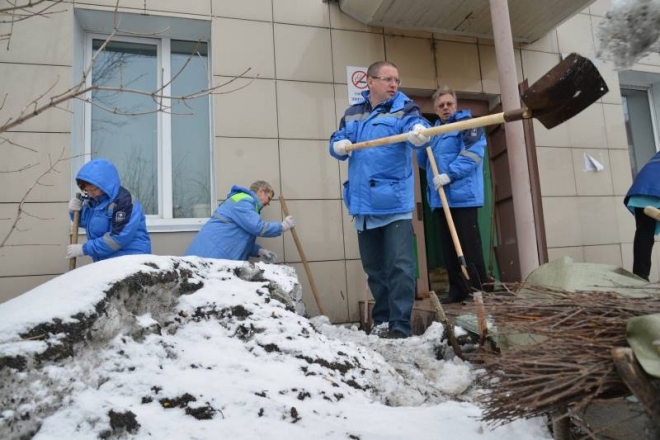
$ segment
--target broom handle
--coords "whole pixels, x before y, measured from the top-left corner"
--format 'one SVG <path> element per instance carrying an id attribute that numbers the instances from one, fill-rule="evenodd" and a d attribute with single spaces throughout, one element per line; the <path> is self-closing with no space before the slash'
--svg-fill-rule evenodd
<path id="1" fill-rule="evenodd" d="M 294 225 L 290 230 L 304 266 L 312 292 L 316 302 L 318 308 L 321 315 L 327 316 L 324 308 L 321 302 L 312 274 L 311 270 L 304 252 L 296 230 Z M 290 215 L 284 198 L 281 195 L 279 198 L 285 217 Z"/>
<path id="2" fill-rule="evenodd" d="M 443 211 L 448 225 L 451 236 L 461 267 L 462 272 L 466 280 L 470 280 L 467 269 L 467 264 L 462 249 L 448 204 L 443 186 L 439 186 L 438 192 L 441 199 Z M 427 156 L 433 172 L 434 178 L 440 174 L 432 151 L 430 146 L 426 148 Z"/>
<path id="3" fill-rule="evenodd" d="M 73 216 L 72 234 L 71 235 L 70 244 L 78 244 L 78 233 L 80 217 L 80 210 L 77 211 L 74 211 Z M 76 268 L 76 257 L 69 259 L 69 270 L 72 270 Z M 81 193 L 77 192 L 75 197 L 80 200 L 81 198 Z"/>
<path id="4" fill-rule="evenodd" d="M 428 137 L 445 133 L 499 124 L 523 119 L 527 119 L 531 117 L 531 111 L 525 108 L 521 108 L 514 110 L 456 122 L 437 126 L 421 130 L 422 134 Z M 396 135 L 352 144 L 346 147 L 346 152 L 362 149 L 385 145 L 407 141 L 408 133 L 404 133 Z"/>

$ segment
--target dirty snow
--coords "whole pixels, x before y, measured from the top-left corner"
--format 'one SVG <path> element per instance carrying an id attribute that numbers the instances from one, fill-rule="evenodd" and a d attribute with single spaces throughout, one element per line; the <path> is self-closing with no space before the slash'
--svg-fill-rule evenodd
<path id="1" fill-rule="evenodd" d="M 286 266 L 159 256 L 130 256 L 82 266 L 0 306 L 0 438 L 71 439 L 115 438 L 232 439 L 380 439 L 439 438 L 449 435 L 461 439 L 552 439 L 542 419 L 518 421 L 495 429 L 480 421 L 481 411 L 472 399 L 482 392 L 475 383 L 475 367 L 454 357 L 441 338 L 443 328 L 435 323 L 424 335 L 403 340 L 388 340 L 366 335 L 354 326 L 333 326 L 325 316 L 308 319 L 294 312 L 302 310 L 300 286 L 292 268 Z"/>
<path id="2" fill-rule="evenodd" d="M 597 56 L 602 59 L 613 61 L 616 70 L 630 69 L 635 63 L 645 56 L 651 53 L 656 53 L 660 51 L 660 0 L 614 0 L 604 19 L 600 22 L 596 34 Z"/>

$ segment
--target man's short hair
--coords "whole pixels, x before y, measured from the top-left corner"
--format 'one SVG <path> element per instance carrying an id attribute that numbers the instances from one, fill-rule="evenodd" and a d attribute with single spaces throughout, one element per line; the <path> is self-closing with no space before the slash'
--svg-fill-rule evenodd
<path id="1" fill-rule="evenodd" d="M 249 188 L 251 191 L 256 193 L 260 189 L 270 193 L 274 196 L 274 191 L 272 186 L 267 182 L 262 180 L 258 180 L 251 184 L 250 188 Z"/>
<path id="2" fill-rule="evenodd" d="M 441 96 L 449 94 L 449 95 L 453 96 L 454 99 L 457 103 L 457 97 L 455 91 L 447 86 L 448 85 L 442 85 L 433 93 L 432 98 L 434 102 L 435 103 Z"/>
<path id="3" fill-rule="evenodd" d="M 389 66 L 394 68 L 398 70 L 397 66 L 393 63 L 388 61 L 379 61 L 370 65 L 367 71 L 367 76 L 370 77 L 374 77 L 378 76 L 379 73 L 381 68 L 385 66 Z"/>

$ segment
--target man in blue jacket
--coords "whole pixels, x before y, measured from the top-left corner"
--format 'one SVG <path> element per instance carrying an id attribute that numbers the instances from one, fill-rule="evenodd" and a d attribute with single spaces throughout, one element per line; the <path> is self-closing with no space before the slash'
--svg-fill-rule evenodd
<path id="1" fill-rule="evenodd" d="M 469 130 L 452 132 L 433 137 L 431 144 L 440 175 L 432 178 L 433 174 L 426 151 L 418 151 L 417 156 L 419 166 L 425 169 L 428 180 L 427 197 L 430 207 L 440 216 L 440 235 L 447 268 L 449 283 L 449 295 L 441 301 L 445 303 L 461 302 L 469 297 L 469 286 L 461 277 L 461 268 L 442 207 L 438 189 L 443 186 L 457 234 L 468 266 L 477 270 L 470 270 L 470 280 L 474 289 L 482 290 L 481 282 L 486 282 L 486 273 L 482 250 L 481 239 L 477 221 L 478 209 L 484 202 L 483 163 L 482 161 L 486 145 L 486 140 L 482 129 L 475 128 Z M 444 85 L 436 91 L 433 96 L 435 109 L 439 119 L 436 125 L 447 124 L 472 118 L 469 110 L 457 111 L 457 100 L 455 92 Z"/>
<path id="2" fill-rule="evenodd" d="M 358 232 L 358 241 L 363 268 L 368 277 L 368 283 L 375 302 L 372 313 L 374 327 L 382 327 L 387 322 L 388 331 L 385 336 L 393 338 L 404 338 L 411 335 L 411 318 L 416 288 L 415 261 L 412 225 L 412 213 L 414 206 L 414 178 L 411 146 L 418 147 L 425 145 L 429 139 L 419 132 L 428 127 L 428 122 L 421 116 L 418 105 L 397 89 L 401 82 L 395 65 L 385 60 L 371 65 L 367 72 L 367 91 L 363 92 L 363 100 L 347 109 L 340 122 L 339 128 L 330 138 L 330 154 L 338 160 L 348 160 L 348 179 L 344 184 L 343 198 Z M 353 143 L 406 133 L 409 141 L 350 152 L 349 146 Z"/>
<path id="3" fill-rule="evenodd" d="M 660 235 L 660 222 L 644 213 L 644 207 L 649 206 L 660 209 L 660 152 L 658 152 L 644 165 L 635 178 L 632 185 L 624 199 L 624 205 L 635 215 L 636 227 L 633 246 L 633 273 L 648 281 L 652 262 L 652 252 L 655 235 Z"/>
<path id="4" fill-rule="evenodd" d="M 82 199 L 74 198 L 69 201 L 70 217 L 76 211 L 80 211 L 80 226 L 86 229 L 86 244 L 69 244 L 65 258 L 70 259 L 85 255 L 91 257 L 94 262 L 124 255 L 151 254 L 151 242 L 146 226 L 146 221 L 141 204 L 131 196 L 130 192 L 121 186 L 118 171 L 112 163 L 104 159 L 95 159 L 86 163 L 77 173 L 76 182 L 85 195 Z"/>
<path id="5" fill-rule="evenodd" d="M 199 232 L 185 253 L 186 256 L 194 255 L 199 257 L 247 261 L 249 257 L 261 257 L 269 263 L 274 263 L 277 257 L 275 253 L 262 247 L 256 243 L 256 237 L 276 237 L 296 226 L 292 216 L 287 216 L 283 222 L 267 222 L 260 218 L 260 213 L 264 206 L 268 206 L 274 195 L 274 191 L 271 185 L 264 181 L 256 181 L 248 189 L 234 185 L 224 202 L 220 204 L 211 217 Z"/>

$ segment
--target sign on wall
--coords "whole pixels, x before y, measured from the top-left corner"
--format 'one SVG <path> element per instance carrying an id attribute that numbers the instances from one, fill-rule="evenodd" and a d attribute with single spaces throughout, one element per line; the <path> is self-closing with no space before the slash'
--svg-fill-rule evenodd
<path id="1" fill-rule="evenodd" d="M 367 68 L 365 67 L 347 66 L 348 101 L 350 106 L 363 100 L 361 93 L 367 89 Z"/>

